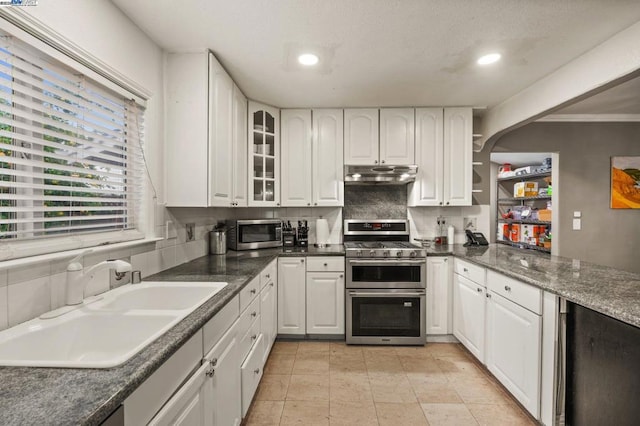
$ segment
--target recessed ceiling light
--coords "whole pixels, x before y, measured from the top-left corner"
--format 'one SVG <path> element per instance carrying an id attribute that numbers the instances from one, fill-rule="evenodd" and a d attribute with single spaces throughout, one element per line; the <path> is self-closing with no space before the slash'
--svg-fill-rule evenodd
<path id="1" fill-rule="evenodd" d="M 319 59 L 317 55 L 309 53 L 305 53 L 298 56 L 298 62 L 303 65 L 308 66 L 314 65 L 318 63 Z"/>
<path id="2" fill-rule="evenodd" d="M 501 58 L 501 54 L 497 53 L 491 53 L 480 57 L 476 62 L 480 65 L 488 65 L 496 62 L 500 60 Z"/>

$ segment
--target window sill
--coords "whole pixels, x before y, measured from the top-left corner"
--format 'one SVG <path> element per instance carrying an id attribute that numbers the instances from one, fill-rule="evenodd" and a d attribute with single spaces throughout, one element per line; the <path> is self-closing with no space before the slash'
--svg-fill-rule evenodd
<path id="1" fill-rule="evenodd" d="M 99 253 L 114 250 L 139 246 L 163 240 L 163 238 L 157 237 L 127 241 L 118 243 L 99 245 L 97 246 L 58 252 L 27 257 L 16 259 L 1 261 L 0 264 L 0 270 L 29 265 L 32 264 L 57 260 L 64 259 L 70 259 L 86 251 L 91 251 L 91 254 Z"/>

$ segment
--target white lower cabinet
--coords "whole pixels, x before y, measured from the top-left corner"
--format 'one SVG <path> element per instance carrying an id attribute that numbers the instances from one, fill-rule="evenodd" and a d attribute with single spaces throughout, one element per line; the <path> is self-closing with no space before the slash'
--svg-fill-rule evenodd
<path id="1" fill-rule="evenodd" d="M 266 362 L 274 341 L 277 335 L 277 291 L 275 285 L 275 281 L 271 281 L 270 283 L 266 284 L 261 291 L 260 296 L 261 324 L 260 331 L 263 336 L 263 364 Z"/>
<path id="2" fill-rule="evenodd" d="M 306 330 L 307 334 L 345 334 L 345 284 L 343 272 L 307 272 L 306 279 Z"/>
<path id="3" fill-rule="evenodd" d="M 160 411 L 149 423 L 150 426 L 167 426 L 171 425 L 190 426 L 200 426 L 214 424 L 210 422 L 212 417 L 213 407 L 211 403 L 208 403 L 211 399 L 208 373 L 210 369 L 209 365 L 204 364 L 194 374 L 165 405 Z"/>
<path id="4" fill-rule="evenodd" d="M 485 312 L 486 308 L 485 295 L 486 288 L 456 273 L 453 278 L 454 282 L 453 293 L 453 335 L 479 360 L 484 363 L 485 329 Z"/>
<path id="5" fill-rule="evenodd" d="M 238 333 L 234 325 L 205 357 L 204 365 L 210 367 L 209 373 L 211 377 L 209 382 L 210 390 L 210 399 L 212 407 L 211 414 L 211 422 L 205 423 L 217 426 L 223 426 L 227 425 L 236 426 L 241 424 L 241 404 L 238 397 L 241 391 L 240 387 L 241 383 L 240 366 L 238 355 Z"/>
<path id="6" fill-rule="evenodd" d="M 306 301 L 306 266 L 304 257 L 287 257 L 278 259 L 278 334 L 285 334 L 304 335 L 306 331 L 306 311 L 305 307 Z"/>
<path id="7" fill-rule="evenodd" d="M 427 257 L 426 318 L 426 335 L 443 335 L 452 333 L 452 308 L 451 310 L 453 292 L 451 282 L 451 276 L 450 261 L 448 257 Z"/>
<path id="8" fill-rule="evenodd" d="M 265 336 L 260 335 L 250 351 L 241 367 L 241 376 L 242 390 L 241 394 L 242 402 L 242 417 L 244 417 L 248 410 L 263 373 L 263 337 Z"/>
<path id="9" fill-rule="evenodd" d="M 486 366 L 495 376 L 535 418 L 539 418 L 540 381 L 541 327 L 541 317 L 538 315 L 495 293 L 489 292 L 487 300 L 487 313 Z"/>

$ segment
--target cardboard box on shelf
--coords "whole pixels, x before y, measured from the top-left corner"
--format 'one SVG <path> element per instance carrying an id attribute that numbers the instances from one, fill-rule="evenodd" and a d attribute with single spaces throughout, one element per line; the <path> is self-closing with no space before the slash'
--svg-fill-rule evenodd
<path id="1" fill-rule="evenodd" d="M 520 242 L 521 225 L 519 224 L 511 224 L 510 232 L 511 236 L 510 240 L 513 242 Z"/>
<path id="2" fill-rule="evenodd" d="M 521 197 L 532 197 L 538 195 L 538 182 L 519 182 L 514 185 L 514 197 L 520 198 Z"/>
<path id="3" fill-rule="evenodd" d="M 552 211 L 547 209 L 543 209 L 545 210 L 539 210 L 538 213 L 538 220 L 543 221 L 551 221 L 551 215 Z"/>

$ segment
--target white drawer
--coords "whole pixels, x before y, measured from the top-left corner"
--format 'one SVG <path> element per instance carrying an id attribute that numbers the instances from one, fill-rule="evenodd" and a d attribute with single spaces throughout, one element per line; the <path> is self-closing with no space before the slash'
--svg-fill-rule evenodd
<path id="1" fill-rule="evenodd" d="M 239 297 L 237 295 L 231 300 L 203 326 L 203 353 L 209 352 L 239 316 Z"/>
<path id="2" fill-rule="evenodd" d="M 259 335 L 257 340 L 242 366 L 241 367 L 242 410 L 242 416 L 245 417 L 263 373 L 262 358 L 263 343 L 262 342 L 263 336 Z"/>
<path id="3" fill-rule="evenodd" d="M 340 256 L 329 256 L 317 257 L 307 257 L 307 272 L 324 272 L 328 271 L 335 272 L 341 272 L 345 270 L 345 264 L 344 257 Z"/>
<path id="4" fill-rule="evenodd" d="M 486 287 L 485 268 L 457 258 L 455 258 L 454 265 L 454 272 L 478 284 Z"/>
<path id="5" fill-rule="evenodd" d="M 260 279 L 261 289 L 265 286 L 270 282 L 277 282 L 277 259 L 275 259 L 260 273 Z"/>
<path id="6" fill-rule="evenodd" d="M 239 349 L 238 351 L 240 360 L 244 360 L 247 355 L 257 340 L 260 335 L 260 320 L 253 322 L 250 327 L 242 337 L 239 343 Z"/>
<path id="7" fill-rule="evenodd" d="M 488 289 L 498 294 L 539 315 L 542 315 L 542 290 L 533 286 L 516 280 L 499 273 L 489 270 L 487 273 L 487 281 Z"/>
<path id="8" fill-rule="evenodd" d="M 166 361 L 129 396 L 124 402 L 124 410 L 125 424 L 138 425 L 147 424 L 189 375 L 195 367 L 199 366 L 203 356 L 202 349 L 202 333 L 199 331 L 194 335 Z M 122 334 L 127 332 L 123 329 Z"/>
<path id="9" fill-rule="evenodd" d="M 239 336 L 242 337 L 256 321 L 260 315 L 260 298 L 255 298 L 247 308 L 246 310 L 241 313 L 236 328 Z"/>
<path id="10" fill-rule="evenodd" d="M 251 280 L 240 292 L 240 312 L 244 311 L 248 305 L 252 302 L 259 292 L 260 288 L 260 274 Z"/>

